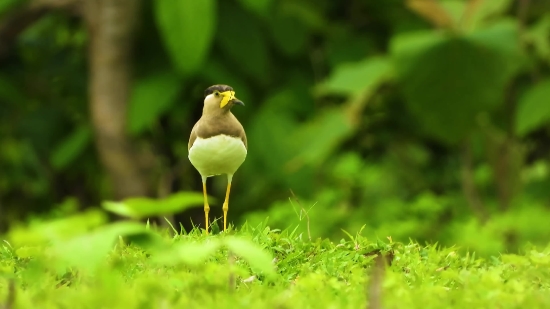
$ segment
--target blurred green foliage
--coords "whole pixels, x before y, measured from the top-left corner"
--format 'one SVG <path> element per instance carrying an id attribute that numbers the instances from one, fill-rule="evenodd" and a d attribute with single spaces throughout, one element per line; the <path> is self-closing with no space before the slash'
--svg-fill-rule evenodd
<path id="1" fill-rule="evenodd" d="M 463 244 L 485 255 L 519 248 L 523 242 L 548 243 L 550 231 L 544 220 L 550 213 L 550 147 L 550 2 L 533 1 L 524 9 L 520 0 L 470 1 L 266 0 L 143 1 L 135 38 L 132 88 L 126 123 L 127 131 L 148 171 L 150 186 L 160 193 L 145 202 L 163 201 L 170 192 L 200 190 L 200 178 L 187 159 L 187 136 L 202 110 L 202 92 L 213 83 L 231 84 L 247 107 L 233 110 L 246 129 L 249 141 L 249 157 L 234 178 L 229 215 L 230 222 L 256 225 L 267 220 L 272 229 L 297 225 L 304 234 L 309 223 L 312 236 L 342 237 L 341 229 L 355 231 L 365 224 L 365 235 Z M 0 223 L 4 225 L 69 204 L 74 205 L 60 212 L 69 213 L 112 199 L 112 185 L 96 154 L 87 98 L 87 45 L 90 35 L 79 18 L 61 10 L 52 10 L 23 30 L 0 60 Z M 11 0 L 0 5 L 0 18 L 7 18 L 25 8 L 26 1 Z M 185 227 L 202 220 L 199 208 L 177 217 Z M 223 197 L 225 178 L 213 178 L 209 188 L 211 196 Z M 215 203 L 210 215 L 221 216 L 221 203 Z M 186 210 L 186 203 L 168 209 Z"/>

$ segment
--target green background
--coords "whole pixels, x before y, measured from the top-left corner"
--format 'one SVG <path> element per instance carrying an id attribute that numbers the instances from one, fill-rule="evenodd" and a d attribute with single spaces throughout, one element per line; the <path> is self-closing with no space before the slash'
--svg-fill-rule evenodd
<path id="1" fill-rule="evenodd" d="M 172 220 L 186 227 L 202 223 L 202 201 L 186 191 L 201 191 L 200 177 L 186 158 L 189 132 L 200 116 L 204 89 L 213 84 L 229 84 L 247 107 L 232 110 L 247 130 L 249 151 L 247 159 L 234 178 L 228 219 L 238 226 L 246 221 L 255 226 L 266 220 L 271 229 L 295 226 L 305 234 L 309 225 L 312 236 L 343 238 L 342 229 L 354 234 L 364 226 L 363 235 L 406 241 L 411 239 L 468 247 L 484 255 L 517 249 L 527 242 L 546 244 L 550 238 L 548 220 L 550 213 L 550 3 L 536 0 L 524 8 L 521 1 L 500 0 L 482 1 L 257 0 L 143 1 L 137 10 L 130 53 L 129 100 L 119 102 L 126 112 L 117 120 L 134 155 L 130 163 L 142 172 L 133 180 L 147 185 L 134 195 L 120 194 L 129 183 L 117 182 L 99 155 L 96 139 L 99 121 L 91 121 L 89 91 L 93 35 L 77 9 L 48 6 L 22 27 L 15 27 L 33 8 L 27 1 L 11 0 L 0 3 L 0 174 L 0 223 L 3 231 L 16 222 L 41 217 L 60 217 L 113 200 L 129 199 L 127 203 L 179 210 Z M 209 193 L 213 197 L 211 214 L 219 218 L 226 181 L 223 176 L 209 180 Z M 136 199 L 136 194 L 154 200 Z M 112 42 L 113 49 L 124 43 Z"/>

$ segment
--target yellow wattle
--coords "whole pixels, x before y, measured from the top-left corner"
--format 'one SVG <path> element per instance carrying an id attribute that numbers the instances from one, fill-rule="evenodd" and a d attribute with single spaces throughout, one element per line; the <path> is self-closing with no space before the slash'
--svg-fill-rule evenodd
<path id="1" fill-rule="evenodd" d="M 235 92 L 233 91 L 226 91 L 219 93 L 222 95 L 222 99 L 220 103 L 220 108 L 222 108 L 229 103 L 229 101 L 235 98 Z"/>

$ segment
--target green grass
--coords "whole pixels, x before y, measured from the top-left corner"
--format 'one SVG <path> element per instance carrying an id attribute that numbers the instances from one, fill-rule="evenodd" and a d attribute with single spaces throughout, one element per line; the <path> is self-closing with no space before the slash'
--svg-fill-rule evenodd
<path id="1" fill-rule="evenodd" d="M 441 248 L 435 245 L 424 246 L 413 242 L 406 244 L 364 238 L 358 232 L 355 236 L 342 233 L 345 238 L 335 243 L 327 239 L 315 239 L 311 241 L 307 237 L 292 230 L 278 231 L 263 225 L 256 228 L 245 226 L 225 234 L 205 235 L 198 229 L 188 233 L 171 230 L 158 232 L 146 225 L 134 222 L 104 223 L 95 212 L 68 218 L 13 228 L 0 246 L 0 307 L 15 308 L 367 308 L 371 290 L 381 289 L 380 300 L 384 308 L 550 308 L 550 247 L 541 251 L 528 247 L 523 255 L 505 255 L 483 259 L 454 248 Z M 380 252 L 392 263 L 384 268 L 374 262 Z M 8 292 L 10 283 L 14 285 L 13 292 Z M 375 268 L 379 274 L 373 277 Z M 13 304 L 8 299 L 15 297 Z"/>

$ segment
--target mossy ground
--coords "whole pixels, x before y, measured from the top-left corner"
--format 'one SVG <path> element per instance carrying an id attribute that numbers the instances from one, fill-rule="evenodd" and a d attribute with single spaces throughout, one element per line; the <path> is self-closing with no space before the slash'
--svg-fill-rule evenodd
<path id="1" fill-rule="evenodd" d="M 550 247 L 542 250 L 527 248 L 523 254 L 482 258 L 456 248 L 442 248 L 437 246 L 366 239 L 359 235 L 350 235 L 336 243 L 326 239 L 309 240 L 307 236 L 289 230 L 281 231 L 262 226 L 255 228 L 245 226 L 225 234 L 206 235 L 200 230 L 176 234 L 172 231 L 154 232 L 150 229 L 139 230 L 139 223 L 109 225 L 60 240 L 52 236 L 47 244 L 30 238 L 28 229 L 10 233 L 0 247 L 0 303 L 9 308 L 260 308 L 367 308 L 369 301 L 379 300 L 384 308 L 550 308 Z M 380 253 L 384 255 L 386 263 L 374 263 Z M 379 298 L 371 293 L 377 289 L 381 291 Z"/>

